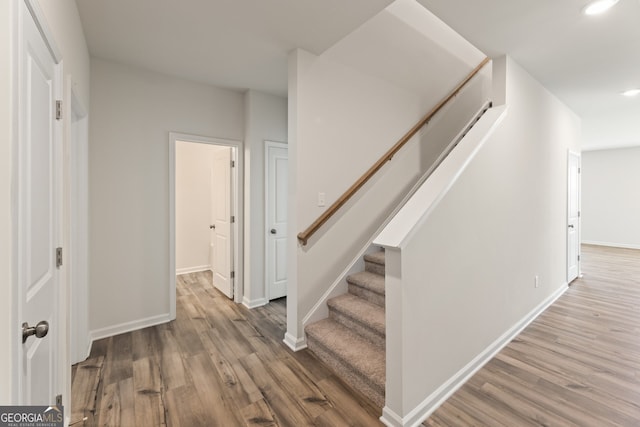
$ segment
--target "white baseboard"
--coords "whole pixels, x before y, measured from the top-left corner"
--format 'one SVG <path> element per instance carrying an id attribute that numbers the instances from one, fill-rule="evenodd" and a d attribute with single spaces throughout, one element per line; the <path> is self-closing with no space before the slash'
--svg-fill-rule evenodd
<path id="1" fill-rule="evenodd" d="M 212 269 L 210 265 L 202 265 L 204 266 L 200 266 L 188 267 L 176 269 L 176 275 L 188 274 L 193 273 L 204 271 L 208 271 Z"/>
<path id="2" fill-rule="evenodd" d="M 630 249 L 639 249 L 640 251 L 640 245 L 630 244 L 626 244 L 609 242 L 589 241 L 582 241 L 583 244 L 602 246 L 619 248 Z"/>
<path id="3" fill-rule="evenodd" d="M 250 300 L 245 297 L 242 301 L 242 304 L 246 306 L 247 308 L 252 309 L 263 306 L 269 303 L 269 300 L 266 298 L 261 298 L 254 300 Z"/>
<path id="4" fill-rule="evenodd" d="M 398 427 L 417 426 L 425 420 L 472 376 L 488 362 L 534 320 L 568 290 L 568 285 L 565 283 L 557 290 L 490 345 L 425 399 L 415 408 L 403 417 L 385 405 L 380 421 L 390 427 Z"/>
<path id="5" fill-rule="evenodd" d="M 87 336 L 86 343 L 87 341 L 87 348 L 86 346 L 85 356 L 84 360 L 88 359 L 90 355 L 92 347 L 93 341 L 91 334 L 89 333 Z"/>
<path id="6" fill-rule="evenodd" d="M 90 332 L 91 345 L 97 340 L 148 327 L 166 323 L 173 320 L 169 313 L 165 314 L 159 315 L 124 323 L 95 330 Z"/>
<path id="7" fill-rule="evenodd" d="M 295 352 L 299 351 L 303 349 L 307 348 L 306 336 L 301 338 L 297 338 L 293 335 L 289 333 L 286 333 L 283 341 L 289 348 Z"/>

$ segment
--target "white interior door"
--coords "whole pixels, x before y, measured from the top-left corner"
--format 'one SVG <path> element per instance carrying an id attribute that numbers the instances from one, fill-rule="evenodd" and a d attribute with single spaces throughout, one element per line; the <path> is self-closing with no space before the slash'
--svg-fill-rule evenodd
<path id="1" fill-rule="evenodd" d="M 580 256 L 580 160 L 580 156 L 575 153 L 569 152 L 568 157 L 568 208 L 567 231 L 567 281 L 569 283 L 579 276 Z"/>
<path id="2" fill-rule="evenodd" d="M 216 201 L 216 197 L 214 197 L 214 190 L 215 186 L 214 181 L 215 180 L 213 162 L 213 155 L 211 158 L 210 181 L 209 187 L 210 197 L 210 223 L 209 228 L 210 230 L 209 263 L 212 272 L 215 276 L 215 244 L 216 240 L 215 223 L 216 207 L 215 203 Z"/>
<path id="3" fill-rule="evenodd" d="M 233 298 L 233 260 L 232 193 L 231 165 L 232 157 L 232 149 L 228 146 L 215 151 L 213 155 L 212 190 L 213 225 L 213 251 L 212 268 L 214 285 L 229 298 Z"/>
<path id="4" fill-rule="evenodd" d="M 288 169 L 288 150 L 286 144 L 268 142 L 265 147 L 266 153 L 265 175 L 266 191 L 265 199 L 266 203 L 265 211 L 266 221 L 266 270 L 267 292 L 269 300 L 286 296 L 287 292 L 287 203 Z"/>
<path id="5" fill-rule="evenodd" d="M 59 323 L 59 271 L 57 267 L 55 250 L 60 240 L 60 210 L 61 205 L 60 178 L 60 126 L 56 118 L 56 98 L 60 92 L 58 67 L 25 3 L 20 1 L 19 70 L 19 124 L 18 181 L 17 185 L 18 207 L 17 219 L 18 227 L 17 251 L 18 317 L 25 338 L 21 344 L 19 383 L 19 404 L 49 405 L 55 402 L 55 395 L 58 388 L 56 375 L 60 364 L 58 343 Z"/>

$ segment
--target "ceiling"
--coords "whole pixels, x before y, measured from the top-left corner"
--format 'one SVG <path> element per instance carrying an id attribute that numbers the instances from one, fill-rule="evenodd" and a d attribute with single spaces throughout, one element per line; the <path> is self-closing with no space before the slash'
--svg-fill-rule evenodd
<path id="1" fill-rule="evenodd" d="M 318 55 L 390 4 L 389 0 L 76 0 L 91 55 L 201 82 L 239 90 L 253 89 L 285 96 L 287 87 L 287 53 L 298 46 Z M 578 114 L 583 118 L 583 149 L 640 145 L 640 96 L 631 98 L 620 96 L 623 90 L 640 87 L 640 0 L 622 0 L 604 15 L 589 17 L 580 12 L 589 0 L 417 0 L 491 58 L 507 53 Z"/>

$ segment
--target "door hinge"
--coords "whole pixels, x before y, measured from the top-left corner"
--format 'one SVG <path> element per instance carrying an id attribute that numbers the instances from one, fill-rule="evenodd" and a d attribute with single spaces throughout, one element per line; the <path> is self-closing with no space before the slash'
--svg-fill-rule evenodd
<path id="1" fill-rule="evenodd" d="M 61 407 L 63 402 L 62 401 L 62 394 L 58 394 L 60 395 L 57 395 L 55 401 L 56 401 L 56 405 L 57 407 Z"/>
<path id="2" fill-rule="evenodd" d="M 581 256 L 579 254 L 577 257 L 578 262 L 579 261 L 581 260 Z"/>
<path id="3" fill-rule="evenodd" d="M 579 210 L 577 213 L 578 218 L 579 217 L 581 216 L 581 212 Z"/>
<path id="4" fill-rule="evenodd" d="M 63 264 L 63 250 L 61 247 L 57 247 L 59 248 L 56 248 L 56 266 L 59 270 Z"/>
<path id="5" fill-rule="evenodd" d="M 230 222 L 233 223 L 235 223 L 235 216 L 231 216 Z"/>
<path id="6" fill-rule="evenodd" d="M 231 162 L 231 168 L 235 167 L 235 161 L 233 160 L 231 160 L 230 164 Z"/>
<path id="7" fill-rule="evenodd" d="M 230 278 L 233 279 L 235 278 L 235 271 L 231 271 L 230 274 Z"/>
<path id="8" fill-rule="evenodd" d="M 62 101 L 60 100 L 56 100 L 55 115 L 56 120 L 61 120 L 62 118 Z"/>
<path id="9" fill-rule="evenodd" d="M 581 172 L 581 168 L 579 166 L 578 170 L 578 174 L 582 173 Z"/>

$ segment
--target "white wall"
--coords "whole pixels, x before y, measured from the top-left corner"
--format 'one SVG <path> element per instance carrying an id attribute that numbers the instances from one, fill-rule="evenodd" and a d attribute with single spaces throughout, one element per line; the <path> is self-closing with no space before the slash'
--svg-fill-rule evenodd
<path id="1" fill-rule="evenodd" d="M 210 269 L 210 240 L 211 232 L 209 228 L 212 216 L 211 211 L 212 195 L 211 176 L 213 161 L 213 153 L 220 148 L 207 144 L 182 142 L 178 141 L 176 145 L 176 266 L 177 274 L 199 271 Z"/>
<path id="2" fill-rule="evenodd" d="M 266 237 L 264 210 L 265 202 L 264 160 L 265 150 L 265 141 L 287 142 L 287 100 L 288 99 L 252 90 L 245 92 L 245 243 L 245 282 L 243 303 L 250 307 L 262 305 L 267 303 L 265 287 L 265 235 Z"/>
<path id="3" fill-rule="evenodd" d="M 289 129 L 289 156 L 290 178 L 295 187 L 290 190 L 290 222 L 296 226 L 288 229 L 292 249 L 288 257 L 290 288 L 296 286 L 297 298 L 288 300 L 288 344 L 303 340 L 302 320 L 363 248 L 406 193 L 434 160 L 429 145 L 435 141 L 450 141 L 465 123 L 480 108 L 483 90 L 482 81 L 456 100 L 458 107 L 451 107 L 432 122 L 422 144 L 416 143 L 423 135 L 419 135 L 400 153 L 303 247 L 295 244 L 295 236 L 307 227 L 410 129 L 422 117 L 464 78 L 485 56 L 469 46 L 454 54 L 448 51 L 446 42 L 459 43 L 459 37 L 423 8 L 412 1 L 395 4 L 409 7 L 410 16 L 403 15 L 403 10 L 385 10 L 320 56 L 299 50 L 290 56 L 289 83 L 290 114 Z M 423 19 L 427 28 L 433 28 L 433 33 L 425 35 L 409 24 Z M 316 206 L 319 192 L 326 193 L 326 207 Z M 400 71 L 394 64 L 411 63 L 409 71 L 404 67 Z M 475 102 L 468 103 L 465 95 L 471 96 Z"/>
<path id="4" fill-rule="evenodd" d="M 587 151 L 582 153 L 582 209 L 581 213 L 583 242 L 612 246 L 627 247 L 640 249 L 640 147 L 630 148 L 593 151 Z"/>
<path id="5" fill-rule="evenodd" d="M 7 343 L 11 343 L 15 335 L 13 322 L 12 263 L 12 234 L 11 219 L 12 199 L 11 195 L 12 155 L 12 122 L 14 118 L 12 100 L 13 59 L 12 54 L 12 33 L 14 29 L 13 12 L 16 1 L 2 1 L 0 5 L 0 57 L 4 63 L 0 70 L 0 295 L 0 342 L 5 343 L 5 351 L 0 352 L 0 404 L 5 405 L 12 402 L 12 370 L 13 364 L 11 347 Z"/>
<path id="6" fill-rule="evenodd" d="M 395 374 L 387 378 L 387 398 L 385 413 L 405 417 L 416 408 L 426 411 L 448 386 L 447 382 L 478 367 L 478 360 L 503 344 L 504 336 L 523 324 L 535 312 L 566 289 L 567 151 L 580 151 L 580 119 L 511 59 L 503 58 L 494 62 L 494 67 L 506 80 L 507 116 L 441 201 L 416 226 L 411 236 L 398 248 L 388 252 L 387 297 L 388 336 L 393 336 L 395 345 L 388 345 L 387 354 L 388 371 Z M 534 287 L 534 276 L 539 276 L 539 288 Z"/>
<path id="7" fill-rule="evenodd" d="M 169 136 L 170 131 L 213 137 L 243 140 L 243 97 L 241 93 L 199 84 L 98 59 L 91 59 L 90 185 L 91 251 L 90 274 L 90 325 L 95 337 L 167 319 L 169 312 Z"/>

